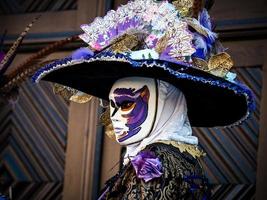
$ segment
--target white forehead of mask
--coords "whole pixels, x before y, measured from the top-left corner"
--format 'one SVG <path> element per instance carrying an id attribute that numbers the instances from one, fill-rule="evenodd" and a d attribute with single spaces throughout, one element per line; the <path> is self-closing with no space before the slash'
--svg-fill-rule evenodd
<path id="1" fill-rule="evenodd" d="M 150 92 L 154 90 L 155 86 L 155 83 L 154 79 L 150 78 L 138 77 L 126 77 L 128 78 L 123 78 L 116 81 L 113 85 L 110 91 L 109 96 L 110 99 L 114 100 L 114 91 L 117 89 L 121 88 L 130 89 L 134 89 L 134 91 L 136 91 L 140 89 L 146 85 L 148 88 Z"/>

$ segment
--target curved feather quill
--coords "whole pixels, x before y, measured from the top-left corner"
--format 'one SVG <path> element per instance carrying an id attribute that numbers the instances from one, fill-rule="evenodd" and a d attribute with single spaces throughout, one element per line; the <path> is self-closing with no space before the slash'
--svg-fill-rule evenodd
<path id="1" fill-rule="evenodd" d="M 0 64 L 0 76 L 3 75 L 11 64 L 14 59 L 18 48 L 22 42 L 24 38 L 27 34 L 30 29 L 33 25 L 40 17 L 40 15 L 34 19 L 25 29 L 20 35 L 9 50 L 8 52 L 3 59 Z"/>
<path id="2" fill-rule="evenodd" d="M 10 91 L 14 88 L 18 86 L 28 78 L 35 73 L 35 71 L 42 67 L 47 63 L 49 63 L 52 61 L 44 61 L 45 58 L 59 49 L 67 44 L 77 40 L 79 39 L 78 35 L 74 35 L 76 36 L 69 37 L 65 39 L 55 42 L 47 46 L 31 56 L 25 61 L 14 68 L 15 69 L 5 76 L 5 82 L 0 85 L 0 92 L 8 93 Z"/>

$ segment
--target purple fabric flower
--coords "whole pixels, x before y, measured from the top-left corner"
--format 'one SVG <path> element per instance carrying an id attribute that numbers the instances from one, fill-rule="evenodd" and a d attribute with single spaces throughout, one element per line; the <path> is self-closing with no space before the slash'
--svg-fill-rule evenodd
<path id="1" fill-rule="evenodd" d="M 148 151 L 143 151 L 141 152 L 131 160 L 131 162 L 136 172 L 138 178 L 144 179 L 145 182 L 147 182 L 162 175 L 162 165 L 160 161 L 152 152 Z"/>

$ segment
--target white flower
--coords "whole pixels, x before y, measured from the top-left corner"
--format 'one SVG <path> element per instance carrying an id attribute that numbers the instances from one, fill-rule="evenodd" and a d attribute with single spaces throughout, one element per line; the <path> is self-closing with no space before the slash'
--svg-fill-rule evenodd
<path id="1" fill-rule="evenodd" d="M 235 80 L 237 76 L 237 74 L 236 73 L 228 72 L 225 77 L 226 79 L 227 80 L 231 82 L 235 82 Z"/>

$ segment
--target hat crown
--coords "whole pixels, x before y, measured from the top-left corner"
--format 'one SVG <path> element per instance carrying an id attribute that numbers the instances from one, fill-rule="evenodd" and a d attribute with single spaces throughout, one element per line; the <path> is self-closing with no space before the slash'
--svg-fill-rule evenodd
<path id="1" fill-rule="evenodd" d="M 217 34 L 212 31 L 213 27 L 207 10 L 202 0 L 185 0 L 165 1 L 143 0 L 130 1 L 125 5 L 120 6 L 117 10 L 111 10 L 102 18 L 98 17 L 90 24 L 85 24 L 81 26 L 84 33 L 79 37 L 86 42 L 92 50 L 96 52 L 105 51 L 110 51 L 127 55 L 134 60 L 142 60 L 146 59 L 163 60 L 185 65 L 195 67 L 221 77 L 228 78 L 228 70 L 233 66 L 233 62 L 217 39 Z M 224 63 L 227 67 L 223 67 Z M 216 64 L 211 66 L 209 64 Z"/>

